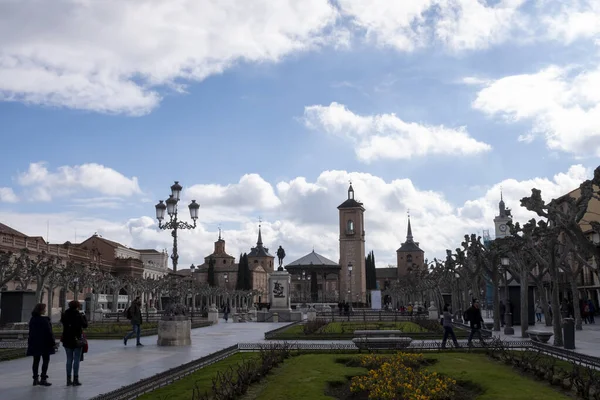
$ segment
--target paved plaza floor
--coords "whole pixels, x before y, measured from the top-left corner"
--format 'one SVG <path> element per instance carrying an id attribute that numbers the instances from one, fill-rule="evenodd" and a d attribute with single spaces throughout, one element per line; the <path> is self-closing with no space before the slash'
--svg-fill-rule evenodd
<path id="1" fill-rule="evenodd" d="M 594 324 L 582 324 L 583 331 L 575 331 L 575 349 L 572 351 L 596 357 L 600 357 L 600 323 Z M 514 326 L 514 335 L 506 335 L 502 332 L 505 330 L 502 327 L 500 332 L 492 332 L 493 336 L 499 336 L 503 340 L 524 340 L 521 336 L 521 326 Z M 533 329 L 551 332 L 553 332 L 553 326 L 547 327 L 544 322 L 540 323 L 539 322 L 534 326 L 530 326 L 529 329 Z M 551 338 L 549 344 L 553 344 L 553 338 Z M 487 321 L 489 319 L 483 318 Z"/>
<path id="2" fill-rule="evenodd" d="M 265 332 L 284 326 L 286 323 L 225 323 L 221 322 L 216 325 L 192 330 L 192 345 L 184 347 L 160 347 L 156 345 L 157 336 L 142 337 L 143 347 L 135 347 L 135 340 L 130 340 L 127 347 L 119 340 L 89 340 L 90 349 L 80 367 L 80 378 L 84 386 L 66 387 L 65 353 L 62 347 L 51 357 L 48 380 L 54 384 L 50 387 L 32 387 L 31 357 L 8 361 L 0 362 L 0 400 L 83 400 L 108 392 L 223 349 L 241 342 L 263 342 Z"/>

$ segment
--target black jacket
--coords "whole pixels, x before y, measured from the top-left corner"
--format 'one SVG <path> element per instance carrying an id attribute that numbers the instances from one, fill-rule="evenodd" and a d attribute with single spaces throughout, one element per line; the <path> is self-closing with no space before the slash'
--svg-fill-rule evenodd
<path id="1" fill-rule="evenodd" d="M 61 318 L 61 322 L 63 326 L 63 332 L 61 340 L 64 348 L 76 348 L 77 346 L 76 341 L 82 337 L 83 329 L 87 328 L 88 325 L 86 317 L 76 309 L 67 309 L 63 314 Z"/>
<path id="2" fill-rule="evenodd" d="M 55 352 L 55 339 L 49 318 L 41 315 L 32 313 L 32 316 L 29 323 L 29 330 L 27 354 L 29 356 L 38 356 L 54 354 Z"/>
<path id="3" fill-rule="evenodd" d="M 466 310 L 465 315 L 465 319 L 470 323 L 470 327 L 473 329 L 479 329 L 482 327 L 482 323 L 484 322 L 482 317 L 481 310 L 472 306 L 470 308 Z"/>

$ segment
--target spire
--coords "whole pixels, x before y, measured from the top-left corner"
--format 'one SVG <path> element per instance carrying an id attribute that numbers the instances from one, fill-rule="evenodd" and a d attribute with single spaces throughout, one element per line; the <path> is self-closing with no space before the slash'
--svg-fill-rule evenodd
<path id="1" fill-rule="evenodd" d="M 413 237 L 412 232 L 410 218 L 410 214 L 408 214 L 408 219 L 407 236 L 407 242 L 411 242 L 413 241 Z"/>
<path id="2" fill-rule="evenodd" d="M 499 216 L 503 218 L 506 217 L 506 208 L 505 204 L 503 200 L 503 196 L 502 187 L 501 190 L 501 199 L 499 203 Z"/>
<path id="3" fill-rule="evenodd" d="M 262 219 L 260 217 L 259 219 L 259 230 L 258 234 L 257 247 L 262 247 L 263 245 L 262 239 L 261 228 Z"/>
<path id="4" fill-rule="evenodd" d="M 349 181 L 348 198 L 350 200 L 354 200 L 354 192 L 352 184 L 352 181 Z"/>
<path id="5" fill-rule="evenodd" d="M 219 234 L 218 239 L 219 241 L 222 240 L 221 233 L 221 228 L 219 224 L 218 232 L 219 230 Z"/>

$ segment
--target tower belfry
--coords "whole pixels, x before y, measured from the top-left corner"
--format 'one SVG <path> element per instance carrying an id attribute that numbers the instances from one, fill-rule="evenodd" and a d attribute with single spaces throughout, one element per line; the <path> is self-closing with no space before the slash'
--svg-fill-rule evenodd
<path id="1" fill-rule="evenodd" d="M 348 193 L 347 199 L 337 207 L 339 212 L 340 268 L 341 266 L 340 276 L 339 299 L 343 301 L 362 302 L 366 301 L 365 241 L 364 218 L 365 209 L 362 204 L 356 200 L 352 182 L 349 182 Z"/>

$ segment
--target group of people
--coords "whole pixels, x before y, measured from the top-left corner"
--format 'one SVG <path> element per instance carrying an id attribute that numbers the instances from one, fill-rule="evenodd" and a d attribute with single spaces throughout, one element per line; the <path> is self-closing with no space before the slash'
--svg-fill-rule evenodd
<path id="1" fill-rule="evenodd" d="M 48 372 L 50 355 L 55 354 L 59 346 L 54 335 L 50 318 L 47 315 L 47 306 L 43 303 L 39 303 L 34 307 L 29 324 L 27 355 L 33 357 L 32 369 L 34 386 L 49 386 L 53 385 L 48 380 Z M 60 339 L 66 354 L 66 386 L 82 386 L 79 377 L 80 362 L 88 346 L 84 331 L 89 325 L 85 314 L 81 309 L 81 302 L 74 300 L 68 303 L 68 307 L 62 315 L 60 321 L 62 328 L 62 334 Z M 127 318 L 131 321 L 132 329 L 123 339 L 126 346 L 128 339 L 135 335 L 137 340 L 137 346 L 143 346 L 140 340 L 142 319 L 141 306 L 141 301 L 138 296 L 126 311 Z M 40 372 L 40 361 L 41 363 L 41 375 Z"/>
<path id="2" fill-rule="evenodd" d="M 48 371 L 50 356 L 58 350 L 58 345 L 53 332 L 50 318 L 46 316 L 47 310 L 46 304 L 40 303 L 34 307 L 29 324 L 29 330 L 27 356 L 33 356 L 32 370 L 34 386 L 52 386 L 48 379 Z M 81 310 L 81 305 L 77 300 L 69 302 L 67 310 L 62 314 L 60 322 L 63 328 L 60 340 L 65 350 L 67 359 L 66 364 L 67 386 L 80 386 L 79 373 L 80 361 L 87 343 L 84 336 L 83 331 L 88 325 L 85 315 Z M 40 360 L 42 364 L 40 376 Z"/>
<path id="3" fill-rule="evenodd" d="M 470 324 L 470 332 L 467 343 L 468 347 L 472 346 L 472 339 L 476 336 L 484 346 L 485 342 L 482 336 L 481 331 L 484 322 L 481 311 L 479 301 L 476 299 L 472 299 L 472 304 L 465 312 L 463 317 L 465 322 Z M 454 318 L 448 305 L 445 305 L 443 309 L 443 314 L 441 322 L 444 329 L 444 333 L 442 343 L 442 349 L 446 349 L 446 344 L 449 337 L 451 338 L 456 348 L 460 347 L 453 329 L 453 323 Z"/>

